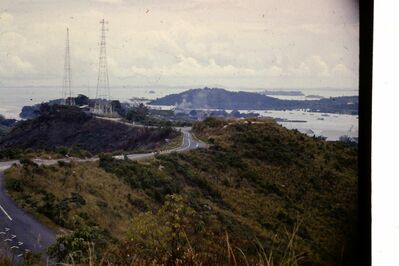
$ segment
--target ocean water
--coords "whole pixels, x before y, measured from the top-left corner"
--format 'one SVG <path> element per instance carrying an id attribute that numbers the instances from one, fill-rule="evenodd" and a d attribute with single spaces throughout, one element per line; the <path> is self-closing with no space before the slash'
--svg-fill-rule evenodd
<path id="1" fill-rule="evenodd" d="M 8 118 L 19 118 L 19 114 L 23 106 L 36 104 L 59 98 L 61 97 L 61 88 L 55 87 L 26 87 L 10 88 L 0 87 L 0 114 L 4 115 Z M 142 97 L 150 99 L 154 99 L 160 97 L 173 93 L 179 93 L 187 89 L 181 88 L 158 88 L 154 89 L 139 87 L 118 87 L 114 88 L 111 88 L 112 99 L 116 99 L 127 103 L 132 97 Z M 94 98 L 96 94 L 95 88 L 73 88 L 73 95 L 82 94 Z M 153 94 L 149 91 L 155 92 Z"/>
<path id="2" fill-rule="evenodd" d="M 242 113 L 257 113 L 263 117 L 269 117 L 277 119 L 277 123 L 289 129 L 296 129 L 301 132 L 310 136 L 321 136 L 326 137 L 327 140 L 332 141 L 339 140 L 340 136 L 346 135 L 350 137 L 358 137 L 358 115 L 353 115 L 335 114 L 325 113 L 309 112 L 302 110 L 279 111 L 269 110 L 262 111 L 258 110 L 238 110 Z M 164 110 L 169 110 L 173 109 L 173 106 L 152 106 L 152 108 Z M 233 110 L 224 110 L 227 112 L 231 112 Z M 207 109 L 216 111 L 219 109 Z"/>
<path id="3" fill-rule="evenodd" d="M 346 135 L 350 137 L 358 137 L 358 116 L 352 115 L 333 114 L 298 111 L 265 111 L 257 112 L 261 114 L 259 115 L 297 121 L 307 121 L 305 122 L 290 122 L 278 121 L 279 124 L 289 129 L 296 129 L 301 132 L 311 136 L 315 135 L 318 136 L 323 136 L 332 141 L 339 140 L 340 136 Z"/>
<path id="4" fill-rule="evenodd" d="M 284 95 L 270 96 L 271 97 L 288 100 L 317 100 L 317 98 L 307 98 L 306 96 L 308 95 L 312 95 L 321 96 L 325 98 L 333 97 L 346 96 L 357 96 L 358 94 L 358 90 L 348 89 L 339 89 L 339 90 L 331 88 L 324 88 L 320 89 L 277 89 L 277 91 L 300 91 L 305 95 L 301 96 L 288 96 Z"/>
<path id="5" fill-rule="evenodd" d="M 298 111 L 254 111 L 261 114 L 259 115 L 290 120 L 302 120 L 307 122 L 286 122 L 282 121 L 278 122 L 285 127 L 291 129 L 297 129 L 302 132 L 311 135 L 315 134 L 317 136 L 321 135 L 327 137 L 327 140 L 338 140 L 340 136 L 347 135 L 354 137 L 358 137 L 358 117 L 354 115 L 327 114 Z M 0 113 L 9 118 L 19 119 L 19 114 L 23 106 L 45 102 L 53 99 L 60 98 L 61 92 L 61 88 L 57 87 L 24 87 L 12 88 L 0 87 Z M 140 87 L 112 87 L 111 94 L 113 99 L 117 99 L 123 102 L 129 102 L 131 98 L 135 97 L 151 99 L 159 98 L 172 93 L 179 93 L 188 89 L 187 87 L 160 87 L 156 88 Z M 325 88 L 321 89 L 300 89 L 306 95 L 317 95 L 325 97 L 350 96 L 358 95 L 358 91 L 354 90 L 341 90 Z M 95 97 L 95 88 L 84 88 L 73 88 L 74 95 L 80 94 L 84 94 L 90 97 Z M 272 96 L 280 99 L 299 100 L 304 100 L 306 96 Z M 231 89 L 229 90 L 240 91 L 260 92 L 265 89 Z M 277 89 L 280 90 L 300 90 L 298 89 Z M 248 112 L 251 110 L 239 110 L 243 112 Z"/>

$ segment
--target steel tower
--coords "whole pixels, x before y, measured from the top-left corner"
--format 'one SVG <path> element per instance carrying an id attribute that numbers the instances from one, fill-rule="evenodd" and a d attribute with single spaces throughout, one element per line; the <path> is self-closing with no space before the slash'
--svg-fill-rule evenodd
<path id="1" fill-rule="evenodd" d="M 72 78 L 71 76 L 70 55 L 69 34 L 69 28 L 67 28 L 66 45 L 65 52 L 64 71 L 64 75 L 62 89 L 62 104 L 67 105 L 74 105 L 74 100 L 72 97 L 72 89 L 71 82 Z"/>
<path id="2" fill-rule="evenodd" d="M 109 30 L 105 28 L 105 24 L 109 24 L 103 18 L 100 22 L 101 26 L 100 47 L 99 63 L 97 84 L 96 97 L 94 112 L 100 114 L 112 114 L 113 110 L 112 109 L 110 92 L 109 83 L 108 71 L 106 49 L 106 37 L 105 33 Z"/>

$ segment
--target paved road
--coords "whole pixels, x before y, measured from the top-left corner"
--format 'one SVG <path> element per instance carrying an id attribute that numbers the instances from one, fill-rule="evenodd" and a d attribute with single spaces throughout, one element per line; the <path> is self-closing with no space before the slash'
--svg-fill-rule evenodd
<path id="1" fill-rule="evenodd" d="M 159 152 L 158 154 L 165 154 L 173 152 L 182 152 L 193 149 L 200 148 L 206 148 L 208 144 L 202 143 L 204 142 L 198 140 L 190 133 L 191 129 L 190 127 L 183 127 L 179 128 L 174 128 L 181 131 L 183 135 L 183 140 L 182 144 L 178 147 L 171 149 Z M 127 155 L 128 158 L 132 160 L 137 160 L 150 158 L 156 155 L 158 153 L 152 152 L 151 153 L 139 154 L 131 154 Z M 118 159 L 123 159 L 124 155 L 119 155 L 117 156 L 113 156 Z"/>
<path id="2" fill-rule="evenodd" d="M 19 164 L 19 161 L 9 161 L 5 162 L 0 162 L 0 247 L 7 247 L 8 252 L 17 258 L 22 257 L 25 252 L 44 252 L 50 244 L 54 243 L 56 236 L 52 230 L 38 221 L 34 217 L 18 207 L 14 201 L 7 195 L 4 185 L 4 171 L 10 167 L 15 163 Z M 159 152 L 159 154 L 165 154 L 173 152 L 183 152 L 191 149 L 200 148 L 204 148 L 208 145 L 195 139 L 190 132 L 190 127 L 183 128 L 175 128 L 183 132 L 183 142 L 179 147 L 172 149 Z M 140 160 L 154 157 L 157 153 L 151 152 L 152 153 L 130 154 L 126 156 L 132 160 Z M 35 159 L 36 164 L 49 165 L 55 164 L 60 160 L 49 160 Z M 89 159 L 75 159 L 71 158 L 61 159 L 64 161 L 70 161 L 72 160 L 81 162 L 88 161 L 96 161 L 99 157 L 94 157 Z M 123 159 L 124 155 L 113 156 L 118 159 Z"/>

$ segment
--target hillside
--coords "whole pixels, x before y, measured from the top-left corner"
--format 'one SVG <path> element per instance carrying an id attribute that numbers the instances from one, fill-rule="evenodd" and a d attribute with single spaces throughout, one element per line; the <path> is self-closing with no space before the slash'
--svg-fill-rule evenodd
<path id="1" fill-rule="evenodd" d="M 4 116 L 0 114 L 0 137 L 1 137 L 7 134 L 16 123 L 17 121 L 14 119 L 6 119 Z"/>
<path id="2" fill-rule="evenodd" d="M 87 241 L 94 241 L 98 260 L 116 265 L 149 265 L 168 264 L 180 261 L 180 265 L 234 265 L 232 256 L 239 265 L 265 263 L 269 259 L 296 265 L 354 265 L 356 256 L 354 249 L 356 243 L 357 205 L 357 151 L 355 147 L 336 142 L 327 142 L 285 129 L 271 120 L 224 121 L 209 118 L 193 127 L 197 136 L 213 145 L 208 149 L 200 149 L 181 154 L 175 153 L 159 156 L 152 160 L 137 162 L 126 160 L 116 160 L 103 155 L 98 163 L 60 163 L 56 166 L 38 166 L 28 161 L 7 171 L 7 189 L 18 203 L 44 221 L 68 233 L 49 252 L 59 260 L 68 261 L 72 252 L 75 261 L 89 264 Z"/>
<path id="3" fill-rule="evenodd" d="M 8 127 L 1 124 L 0 125 L 0 137 L 1 137 L 7 134 L 11 129 Z"/>
<path id="4" fill-rule="evenodd" d="M 38 117 L 34 119 L 21 122 L 16 126 L 5 136 L 0 139 L 0 151 L 4 152 L 11 150 L 37 150 L 64 151 L 70 149 L 79 150 L 93 154 L 104 152 L 131 151 L 149 149 L 157 147 L 165 143 L 165 139 L 177 137 L 178 132 L 170 128 L 160 128 L 130 127 L 126 125 L 106 120 L 98 119 L 90 114 L 82 111 L 76 107 L 71 107 L 51 106 L 46 110 L 42 110 L 42 114 Z"/>
<path id="5" fill-rule="evenodd" d="M 205 88 L 203 89 L 193 89 L 177 94 L 168 95 L 150 102 L 151 105 L 178 105 L 182 108 L 193 109 L 218 109 L 241 110 L 282 110 L 305 109 L 309 109 L 309 111 L 320 112 L 354 114 L 358 113 L 358 96 L 350 96 L 301 101 L 297 100 L 283 100 L 271 97 L 258 93 L 238 91 L 240 92 L 235 92 L 217 88 Z"/>

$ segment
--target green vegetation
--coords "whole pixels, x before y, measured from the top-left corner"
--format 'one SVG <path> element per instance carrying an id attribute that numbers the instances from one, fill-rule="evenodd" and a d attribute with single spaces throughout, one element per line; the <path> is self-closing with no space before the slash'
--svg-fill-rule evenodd
<path id="1" fill-rule="evenodd" d="M 10 130 L 11 129 L 3 125 L 0 125 L 0 137 L 6 135 Z"/>
<path id="2" fill-rule="evenodd" d="M 109 237 L 107 237 L 107 233 L 97 227 L 84 226 L 77 229 L 69 235 L 66 235 L 58 238 L 57 242 L 48 249 L 48 254 L 52 257 L 59 261 L 66 261 L 72 265 L 81 264 L 90 264 L 91 261 L 96 260 L 98 256 L 103 253 L 105 249 L 109 240 Z"/>
<path id="3" fill-rule="evenodd" d="M 130 108 L 126 112 L 123 116 L 126 120 L 148 126 L 171 127 L 183 127 L 192 125 L 192 121 L 185 119 L 181 119 L 177 118 L 171 110 L 160 110 L 150 109 L 143 104 L 139 104 L 138 106 Z"/>
<path id="4" fill-rule="evenodd" d="M 31 159 L 35 159 L 39 158 L 44 159 L 58 159 L 65 158 L 65 156 L 68 156 L 80 158 L 87 158 L 92 156 L 91 153 L 78 147 L 75 146 L 71 147 L 61 147 L 54 149 L 50 148 L 46 149 L 18 148 L 9 148 L 0 150 L 0 160 L 13 160 L 22 158 Z"/>
<path id="5" fill-rule="evenodd" d="M 70 107 L 53 105 L 54 106 L 41 105 L 41 115 L 34 119 L 21 122 L 16 125 L 10 133 L 0 139 L 0 159 L 9 159 L 20 158 L 21 154 L 38 153 L 36 152 L 46 151 L 64 156 L 89 157 L 104 152 L 130 152 L 138 150 L 147 150 L 156 149 L 165 144 L 165 139 L 173 139 L 179 135 L 177 131 L 170 127 L 148 128 L 150 127 L 135 127 L 124 124 L 102 119 L 98 119 L 74 106 Z"/>
<path id="6" fill-rule="evenodd" d="M 59 229 L 63 235 L 50 250 L 52 256 L 68 263 L 76 263 L 102 265 L 282 265 L 355 265 L 355 254 L 357 214 L 357 147 L 339 142 L 328 142 L 285 129 L 269 119 L 227 121 L 208 119 L 194 126 L 195 135 L 213 145 L 208 149 L 198 149 L 186 153 L 162 155 L 146 161 L 117 160 L 102 154 L 99 163 L 62 163 L 52 166 L 38 166 L 28 161 L 7 171 L 7 189 L 14 199 L 22 206 L 44 221 Z M 61 244 L 70 248 L 64 250 L 59 249 Z"/>
<path id="7" fill-rule="evenodd" d="M 1 113 L 0 115 L 0 138 L 8 133 L 16 123 L 17 121 L 14 119 L 6 119 Z"/>

